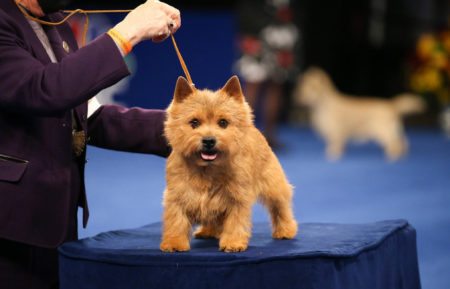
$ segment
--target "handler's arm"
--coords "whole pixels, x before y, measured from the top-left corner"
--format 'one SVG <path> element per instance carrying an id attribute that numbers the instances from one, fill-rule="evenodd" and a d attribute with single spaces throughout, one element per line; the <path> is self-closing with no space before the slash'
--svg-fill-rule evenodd
<path id="1" fill-rule="evenodd" d="M 10 17 L 0 11 L 0 109 L 20 114 L 48 116 L 57 115 L 86 101 L 103 89 L 112 85 L 130 73 L 114 41 L 106 34 L 100 37 L 84 47 L 62 59 L 60 63 L 43 64 L 32 55 L 31 49 L 20 36 L 20 32 Z"/>
<path id="2" fill-rule="evenodd" d="M 166 113 L 162 110 L 157 110 L 137 108 L 127 108 L 117 105 L 103 105 L 94 112 L 92 116 L 88 118 L 88 144 L 104 148 L 130 152 L 147 153 L 155 154 L 161 156 L 168 156 L 170 153 L 170 149 L 167 144 L 167 141 L 163 135 L 163 124 L 166 118 Z"/>

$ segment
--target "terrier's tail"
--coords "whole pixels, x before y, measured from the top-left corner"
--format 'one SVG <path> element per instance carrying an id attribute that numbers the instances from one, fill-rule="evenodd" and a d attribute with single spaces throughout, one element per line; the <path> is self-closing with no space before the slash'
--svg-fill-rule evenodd
<path id="1" fill-rule="evenodd" d="M 420 96 L 409 93 L 403 93 L 395 96 L 392 100 L 392 102 L 394 107 L 399 113 L 403 115 L 419 113 L 424 112 L 426 108 L 426 105 L 424 101 Z"/>

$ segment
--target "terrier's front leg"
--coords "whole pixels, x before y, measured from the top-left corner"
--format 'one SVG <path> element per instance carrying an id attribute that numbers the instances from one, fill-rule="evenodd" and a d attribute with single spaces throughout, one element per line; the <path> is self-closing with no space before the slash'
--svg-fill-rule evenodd
<path id="1" fill-rule="evenodd" d="M 184 213 L 181 208 L 173 204 L 166 206 L 163 217 L 163 230 L 162 241 L 160 245 L 160 249 L 165 252 L 186 251 L 190 250 L 190 234 L 192 226 L 188 218 Z"/>
<path id="2" fill-rule="evenodd" d="M 233 252 L 246 251 L 248 244 L 248 240 L 251 235 L 251 207 L 246 207 L 241 204 L 239 204 L 232 208 L 228 215 L 225 217 L 222 234 L 221 235 L 219 245 L 221 250 L 227 252 Z"/>

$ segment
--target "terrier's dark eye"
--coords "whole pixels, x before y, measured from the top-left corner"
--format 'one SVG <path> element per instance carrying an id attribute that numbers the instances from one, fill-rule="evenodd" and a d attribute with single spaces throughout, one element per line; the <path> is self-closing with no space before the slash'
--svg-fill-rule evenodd
<path id="1" fill-rule="evenodd" d="M 195 118 L 193 119 L 189 122 L 192 128 L 194 129 L 200 126 L 201 123 L 200 122 L 198 119 Z"/>
<path id="2" fill-rule="evenodd" d="M 225 129 L 225 127 L 226 129 L 228 125 L 228 121 L 225 119 L 220 119 L 218 123 L 218 124 L 220 127 Z"/>

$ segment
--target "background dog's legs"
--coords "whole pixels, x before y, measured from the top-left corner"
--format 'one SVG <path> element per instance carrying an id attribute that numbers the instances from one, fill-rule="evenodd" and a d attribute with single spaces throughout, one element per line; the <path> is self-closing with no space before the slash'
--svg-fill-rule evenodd
<path id="1" fill-rule="evenodd" d="M 403 141 L 401 137 L 392 137 L 392 138 L 388 140 L 383 144 L 385 151 L 385 153 L 389 160 L 394 161 L 401 157 L 405 152 Z"/>
<path id="2" fill-rule="evenodd" d="M 187 216 L 183 212 L 182 208 L 175 208 L 175 206 L 166 206 L 163 217 L 163 230 L 162 241 L 160 245 L 160 249 L 165 252 L 184 251 L 188 251 L 190 248 L 190 235 L 192 226 Z"/>
<path id="3" fill-rule="evenodd" d="M 224 220 L 223 229 L 220 239 L 219 246 L 220 244 L 220 250 L 227 252 L 234 252 L 243 251 L 247 249 L 248 241 L 251 235 L 251 207 L 247 207 L 241 204 L 237 204 L 231 208 Z"/>
<path id="4" fill-rule="evenodd" d="M 385 151 L 385 155 L 387 156 L 389 160 L 394 161 L 404 155 L 407 151 L 407 143 L 406 138 L 403 134 L 403 130 L 402 125 L 397 123 L 398 124 L 392 124 L 386 127 L 383 131 L 379 131 L 377 135 L 377 139 L 383 147 Z"/>
<path id="5" fill-rule="evenodd" d="M 345 138 L 342 137 L 337 135 L 332 135 L 334 136 L 328 136 L 326 137 L 326 141 L 327 145 L 326 152 L 327 157 L 331 160 L 338 160 L 342 155 L 344 150 L 345 142 Z"/>

